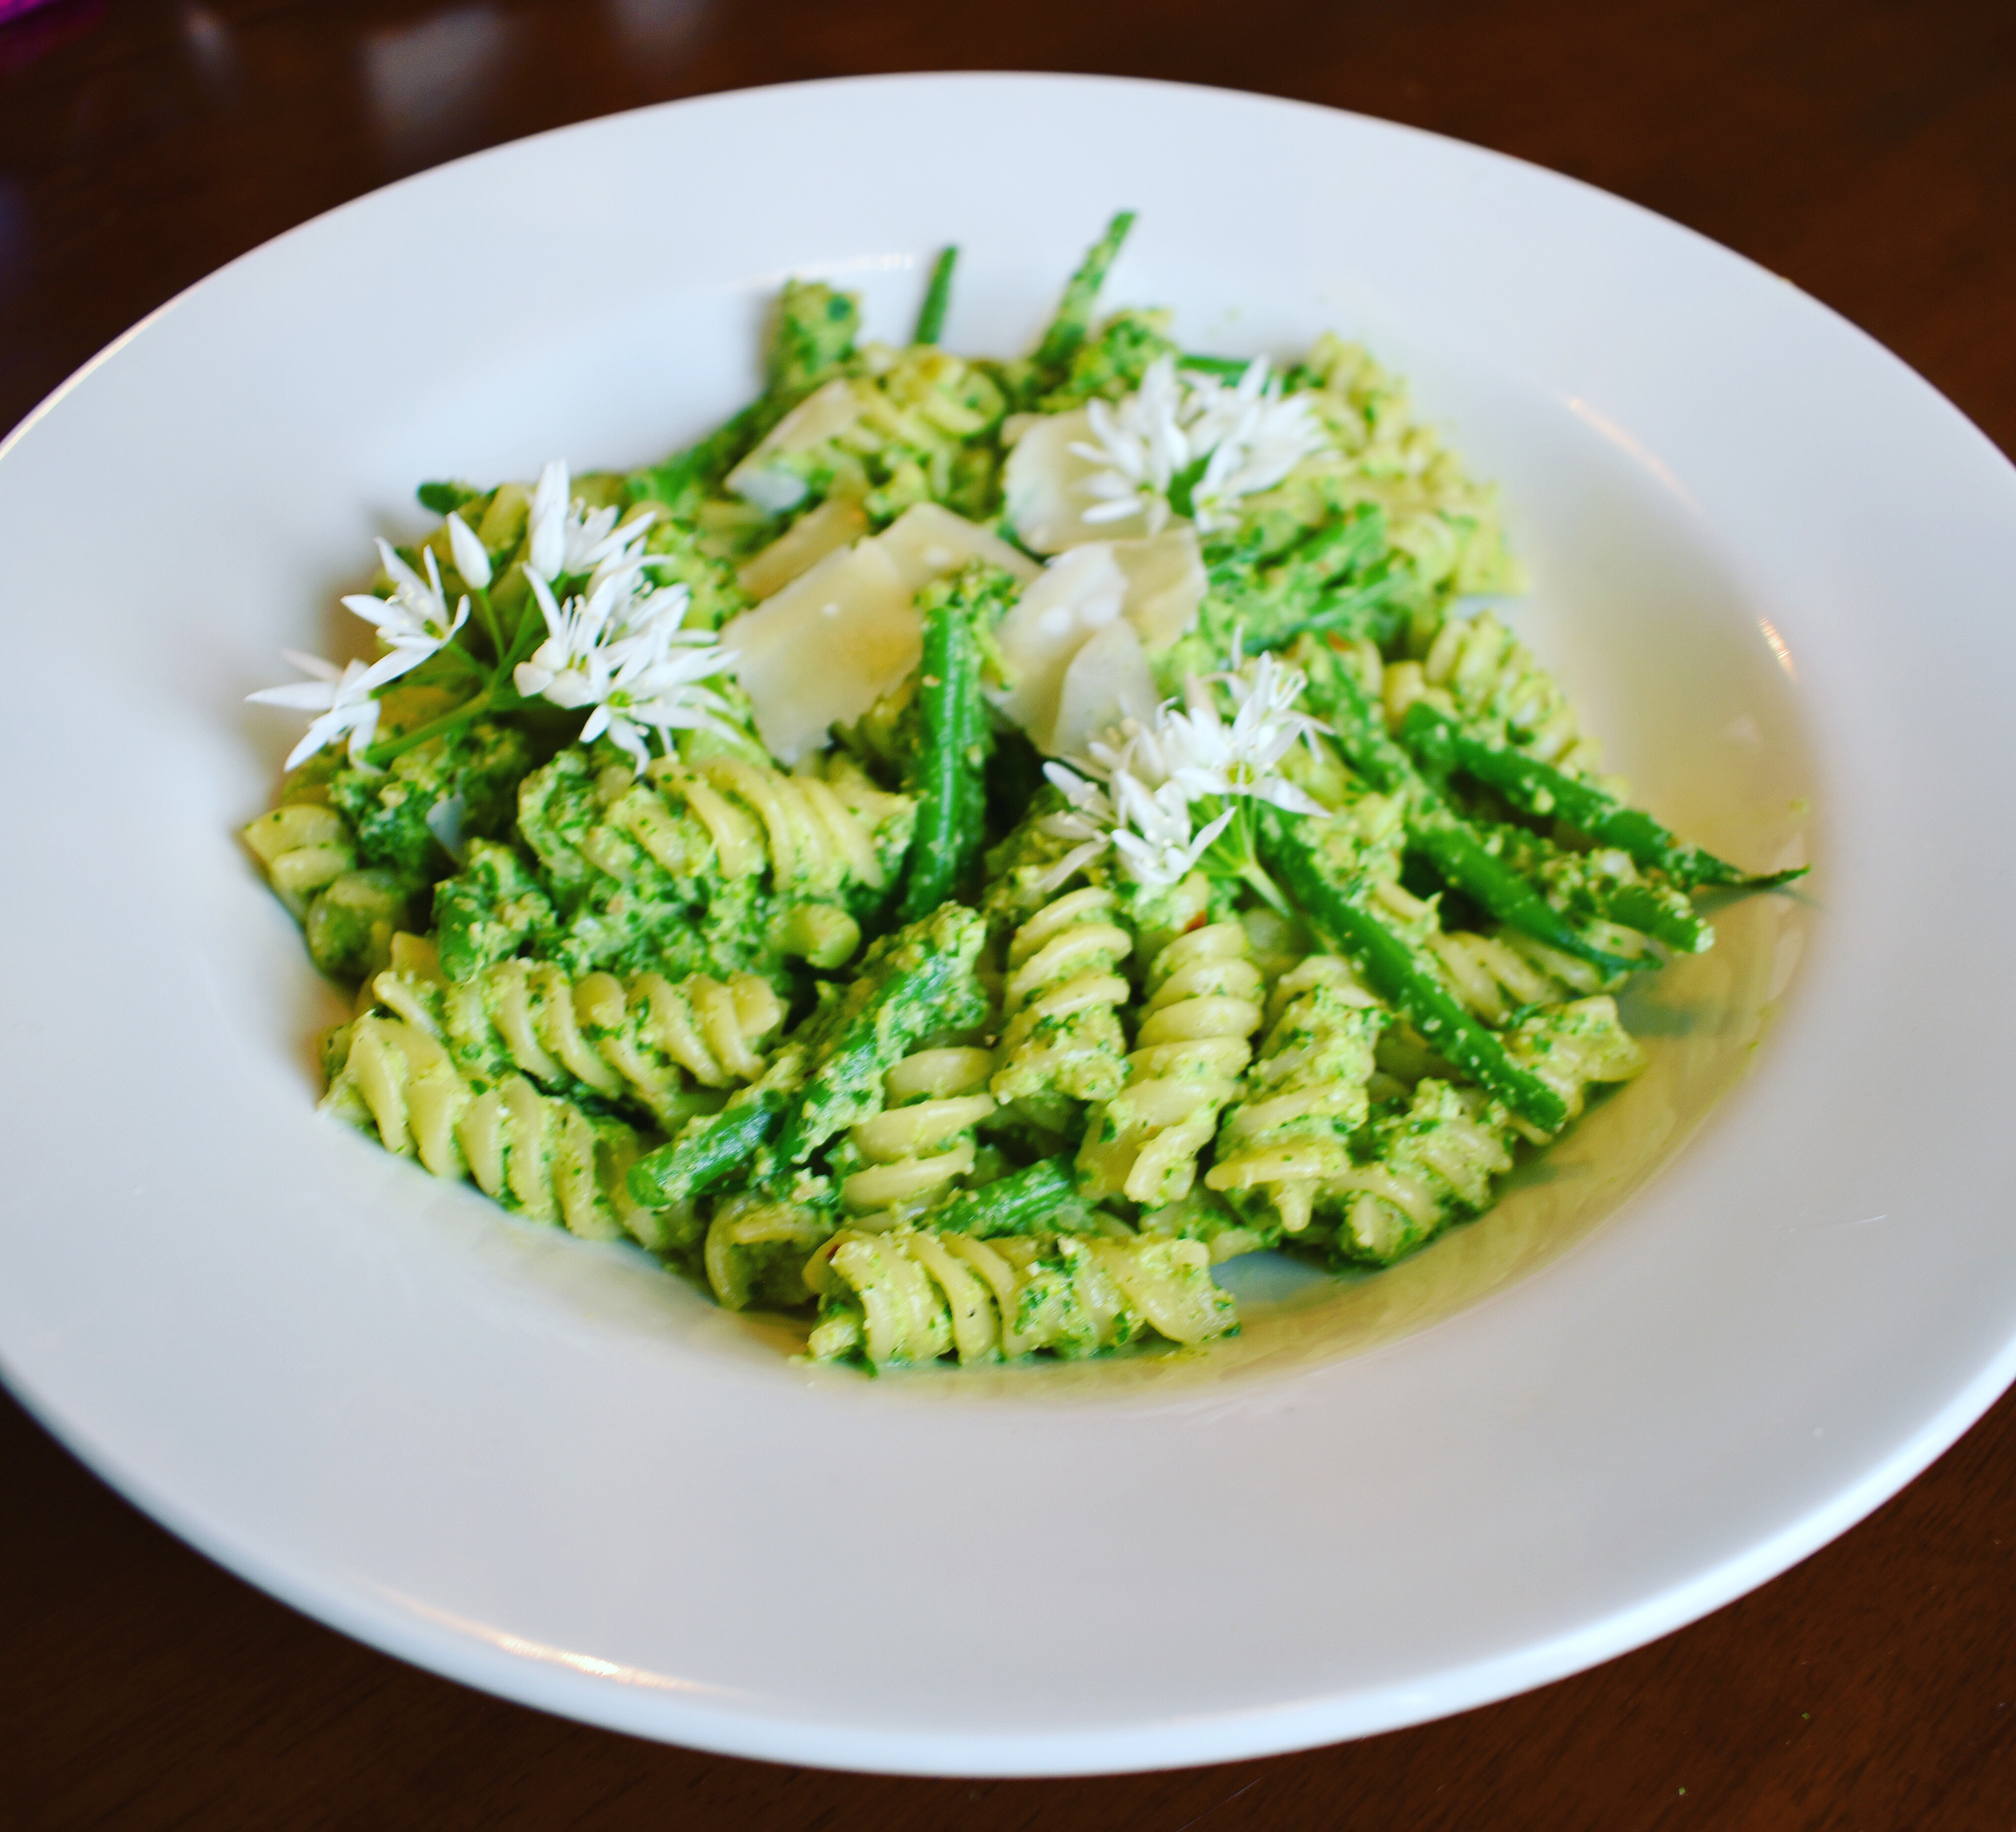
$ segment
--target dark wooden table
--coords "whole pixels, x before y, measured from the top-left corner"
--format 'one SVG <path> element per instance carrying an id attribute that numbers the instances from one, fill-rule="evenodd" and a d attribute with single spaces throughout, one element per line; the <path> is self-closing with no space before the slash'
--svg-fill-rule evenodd
<path id="1" fill-rule="evenodd" d="M 438 160 L 568 121 L 662 99 L 783 80 L 895 69 L 1013 67 L 1136 74 L 1263 90 L 1394 117 L 1539 161 L 1662 211 L 1785 275 L 1884 340 L 2016 452 L 2016 7 L 1954 0 L 1592 0 L 1112 1 L 999 8 L 798 0 L 509 0 L 448 5 L 329 0 L 61 0 L 0 25 L 0 428 L 9 425 L 126 325 L 214 267 L 316 212 Z M 1209 1769 L 1080 1782 L 904 1781 L 776 1768 L 639 1743 L 490 1700 L 358 1647 L 222 1574 L 110 1493 L 0 1397 L 0 1826 L 572 1826 L 823 1829 L 1049 1827 L 1511 1828 L 2010 1828 L 2016 1816 L 2016 1399 L 2006 1398 L 1954 1450 L 1871 1520 L 1759 1593 L 1651 1647 L 1523 1698 L 1368 1743 Z M 107 454 L 108 506 L 146 480 L 124 475 Z"/>

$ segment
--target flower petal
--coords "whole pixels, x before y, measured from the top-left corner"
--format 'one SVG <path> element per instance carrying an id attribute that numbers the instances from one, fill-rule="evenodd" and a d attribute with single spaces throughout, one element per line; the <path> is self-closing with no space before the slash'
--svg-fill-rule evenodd
<path id="1" fill-rule="evenodd" d="M 487 589 L 491 580 L 491 560 L 481 542 L 464 521 L 458 511 L 452 511 L 445 519 L 456 568 L 467 584 L 477 590 Z"/>

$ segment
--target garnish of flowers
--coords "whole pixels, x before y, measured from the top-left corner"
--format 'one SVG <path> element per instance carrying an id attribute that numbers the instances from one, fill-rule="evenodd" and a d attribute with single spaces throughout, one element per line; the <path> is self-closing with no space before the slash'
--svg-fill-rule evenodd
<path id="1" fill-rule="evenodd" d="M 1086 408 L 1092 439 L 1071 444 L 1071 453 L 1096 467 L 1080 488 L 1096 502 L 1082 513 L 1085 521 L 1098 525 L 1142 513 L 1150 535 L 1159 533 L 1172 514 L 1190 516 L 1203 532 L 1218 532 L 1237 524 L 1239 499 L 1282 483 L 1298 462 L 1327 448 L 1330 441 L 1305 396 L 1285 395 L 1263 356 L 1247 364 L 1236 384 L 1208 373 L 1178 373 L 1174 358 L 1164 355 L 1149 366 L 1138 389 L 1115 405 L 1095 399 Z"/>
<path id="2" fill-rule="evenodd" d="M 692 598 L 686 585 L 660 586 L 650 575 L 660 559 L 643 551 L 655 510 L 621 524 L 617 507 L 592 509 L 571 495 L 567 466 L 556 459 L 542 470 L 528 516 L 523 568 L 527 591 L 513 614 L 503 613 L 492 599 L 493 560 L 479 536 L 456 511 L 445 523 L 455 570 L 467 589 L 451 614 L 434 551 L 422 549 L 424 578 L 383 538 L 377 544 L 392 592 L 346 596 L 345 606 L 373 624 L 387 652 L 376 661 L 346 668 L 288 652 L 310 679 L 252 694 L 252 700 L 320 714 L 286 761 L 290 768 L 337 739 L 347 737 L 351 761 L 366 768 L 384 767 L 403 752 L 489 713 L 522 710 L 538 701 L 587 713 L 583 741 L 607 735 L 642 768 L 648 754 L 646 735 L 704 726 L 726 730 L 727 703 L 701 682 L 725 671 L 734 659 L 704 632 L 684 628 Z M 448 711 L 388 740 L 376 741 L 382 691 L 402 677 L 459 693 Z M 472 602 L 488 657 L 468 642 Z"/>
<path id="3" fill-rule="evenodd" d="M 1078 843 L 1053 866 L 1048 876 L 1059 884 L 1111 847 L 1128 876 L 1150 887 L 1172 886 L 1193 869 L 1241 880 L 1280 913 L 1289 914 L 1283 894 L 1258 862 L 1254 826 L 1255 807 L 1261 801 L 1299 815 L 1321 815 L 1324 808 L 1280 773 L 1280 765 L 1294 746 L 1328 732 L 1329 727 L 1297 708 L 1306 677 L 1269 653 L 1244 661 L 1236 645 L 1230 671 L 1187 681 L 1184 705 L 1165 702 L 1149 727 L 1132 722 L 1089 745 L 1087 758 L 1045 764 L 1046 774 L 1070 805 L 1044 822 L 1052 837 Z M 1220 710 L 1219 689 L 1233 707 L 1229 722 Z"/>

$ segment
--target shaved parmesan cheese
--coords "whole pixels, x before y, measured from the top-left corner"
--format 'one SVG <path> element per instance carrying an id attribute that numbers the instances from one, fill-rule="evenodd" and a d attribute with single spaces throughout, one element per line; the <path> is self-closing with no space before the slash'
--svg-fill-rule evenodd
<path id="1" fill-rule="evenodd" d="M 1089 740 L 1130 718 L 1144 726 L 1152 723 L 1159 700 L 1149 661 L 1132 623 L 1120 617 L 1096 631 L 1080 647 L 1064 674 L 1055 723 L 1041 748 L 1052 755 L 1083 756 Z"/>
<path id="2" fill-rule="evenodd" d="M 1063 722 L 1067 678 L 1082 650 L 1118 621 L 1129 624 L 1142 667 L 1191 627 L 1207 585 L 1194 530 L 1185 524 L 1150 539 L 1083 543 L 1053 557 L 1003 619 L 995 639 L 1013 684 L 995 698 L 1004 712 L 1021 725 L 1039 749 L 1051 754 L 1064 754 L 1055 736 Z M 1111 657 L 1121 653 L 1117 638 L 1100 654 Z"/>
<path id="3" fill-rule="evenodd" d="M 1024 555 L 987 530 L 934 502 L 920 502 L 903 513 L 876 541 L 890 555 L 912 592 L 977 558 L 999 567 L 1024 582 L 1036 577 L 1040 569 Z"/>
<path id="4" fill-rule="evenodd" d="M 851 544 L 869 533 L 868 520 L 859 502 L 833 496 L 807 513 L 740 568 L 737 578 L 743 589 L 759 600 L 774 594 L 832 551 Z"/>
<path id="5" fill-rule="evenodd" d="M 1191 628 L 1208 585 L 1196 529 L 1182 522 L 1150 539 L 1115 541 L 1113 555 L 1129 579 L 1125 612 L 1150 656 L 1158 654 Z"/>
<path id="6" fill-rule="evenodd" d="M 859 403 L 851 382 L 843 377 L 825 384 L 788 413 L 725 478 L 725 488 L 769 513 L 782 513 L 796 506 L 808 492 L 806 481 L 776 461 L 823 445 L 848 429 L 859 416 Z"/>
<path id="7" fill-rule="evenodd" d="M 759 736 L 772 753 L 787 765 L 826 743 L 830 725 L 859 718 L 917 667 L 922 652 L 921 624 L 912 601 L 922 586 L 978 557 L 999 565 L 1024 581 L 1038 576 L 1036 565 L 990 532 L 934 503 L 914 505 L 880 535 L 827 554 L 721 632 L 719 642 L 739 653 L 735 672 L 751 700 Z M 796 527 L 745 570 L 745 575 L 799 531 Z M 830 502 L 805 517 L 800 528 L 835 509 Z"/>
<path id="8" fill-rule="evenodd" d="M 831 724 L 856 719 L 916 668 L 922 650 L 920 625 L 901 570 L 878 542 L 869 540 L 829 555 L 763 603 L 724 627 L 718 640 L 736 653 L 736 674 L 751 697 L 759 736 L 768 749 L 787 765 L 826 743 Z"/>
<path id="9" fill-rule="evenodd" d="M 1082 487 L 1100 467 L 1071 452 L 1070 445 L 1092 439 L 1089 416 L 1082 409 L 1039 419 L 1028 427 L 1010 452 L 1003 474 L 1006 516 L 1020 539 L 1034 551 L 1052 554 L 1082 543 L 1145 536 L 1147 524 L 1139 510 L 1111 523 L 1089 524 L 1081 513 L 1095 502 Z"/>
<path id="10" fill-rule="evenodd" d="M 1121 620 L 1127 589 L 1126 575 L 1113 556 L 1111 543 L 1095 543 L 1074 549 L 1053 559 L 1003 617 L 996 632 L 996 643 L 1013 683 L 997 701 L 1041 750 L 1049 753 L 1066 672 L 1073 658 L 1096 630 Z"/>

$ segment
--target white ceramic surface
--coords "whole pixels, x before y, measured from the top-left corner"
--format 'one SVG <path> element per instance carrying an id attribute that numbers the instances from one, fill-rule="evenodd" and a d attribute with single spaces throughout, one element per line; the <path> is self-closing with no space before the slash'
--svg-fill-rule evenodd
<path id="1" fill-rule="evenodd" d="M 2016 1021 L 2003 707 L 2015 668 L 2016 474 L 1952 408 L 1880 348 L 1789 286 L 1670 224 L 1556 176 L 1388 124 L 1255 97 L 1105 80 L 932 76 L 761 90 L 647 110 L 516 144 L 397 185 L 294 231 L 199 286 L 90 365 L 0 448 L 0 552 L 8 556 L 0 767 L 11 789 L 0 1096 L 10 1150 L 0 1210 L 0 1356 L 15 1390 L 106 1477 L 207 1553 L 346 1632 L 469 1683 L 591 1721 L 720 1750 L 836 1766 L 1004 1774 L 1168 1765 L 1279 1750 L 1417 1722 L 1536 1684 L 1647 1640 L 1778 1572 L 1892 1494 L 1982 1412 L 2016 1370 L 2005 1045 Z M 938 246 L 967 247 L 949 341 L 973 351 L 1021 345 L 1110 207 L 1142 214 L 1109 297 L 1172 304 L 1193 347 L 1287 351 L 1327 325 L 1368 339 L 1507 493 L 1537 591 L 1520 613 L 1654 805 L 1758 864 L 1811 851 L 1810 895 L 1732 914 L 1726 974 L 1665 1027 L 1719 1067 L 1616 1119 L 1577 1172 L 1593 1193 L 1553 1246 L 1411 1311 L 1396 1273 L 1378 1327 L 1267 1305 L 1228 1359 L 1146 1375 L 866 1379 L 792 1366 L 768 1337 L 627 1257 L 513 1223 L 315 1116 L 307 1038 L 333 1003 L 232 835 L 265 801 L 291 729 L 242 703 L 285 643 L 324 645 L 376 531 L 415 526 L 414 481 L 655 458 L 748 394 L 762 298 L 794 272 L 861 287 L 872 330 L 899 337 Z M 1452 1237 L 1448 1266 L 1519 1236 L 1496 1217 Z"/>

